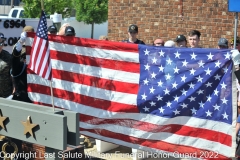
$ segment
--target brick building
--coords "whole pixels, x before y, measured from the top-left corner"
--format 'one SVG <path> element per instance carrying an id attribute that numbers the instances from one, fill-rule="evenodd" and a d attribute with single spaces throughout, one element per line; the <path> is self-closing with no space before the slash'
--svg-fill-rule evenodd
<path id="1" fill-rule="evenodd" d="M 139 33 L 138 37 L 147 44 L 152 44 L 153 40 L 159 37 L 163 38 L 165 40 L 174 40 L 178 34 L 183 34 L 186 36 L 190 30 L 195 29 L 199 30 L 202 33 L 201 38 L 201 47 L 207 47 L 216 48 L 218 39 L 222 37 L 227 38 L 230 42 L 234 34 L 234 18 L 236 13 L 228 12 L 228 0 L 109 0 L 108 25 L 108 36 L 110 40 L 120 41 L 127 38 L 127 32 L 129 24 L 137 24 L 139 28 Z M 240 25 L 238 25 L 238 35 L 240 35 Z"/>

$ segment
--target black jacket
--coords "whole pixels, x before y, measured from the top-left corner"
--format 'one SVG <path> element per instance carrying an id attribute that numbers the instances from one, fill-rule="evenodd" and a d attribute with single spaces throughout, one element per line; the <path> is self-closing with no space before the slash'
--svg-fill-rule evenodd
<path id="1" fill-rule="evenodd" d="M 17 51 L 15 46 L 12 53 L 12 68 L 10 73 L 13 78 L 13 82 L 15 87 L 15 91 L 13 95 L 13 100 L 17 100 L 27 102 L 31 102 L 29 103 L 33 102 L 29 99 L 27 91 L 27 66 L 25 62 L 23 60 L 23 55 L 25 54 L 21 54 L 21 51 Z"/>
<path id="2" fill-rule="evenodd" d="M 146 44 L 144 42 L 138 39 L 133 43 L 136 44 Z M 128 39 L 124 40 L 121 42 L 131 43 Z"/>

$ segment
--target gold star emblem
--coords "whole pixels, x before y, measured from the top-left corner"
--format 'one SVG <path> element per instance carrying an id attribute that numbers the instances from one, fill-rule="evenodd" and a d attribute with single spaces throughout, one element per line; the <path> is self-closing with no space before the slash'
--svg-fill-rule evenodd
<path id="1" fill-rule="evenodd" d="M 2 116 L 2 112 L 0 108 L 0 123 L 1 129 L 2 127 L 5 131 L 6 129 L 4 123 L 4 121 L 9 117 L 6 117 Z"/>
<path id="2" fill-rule="evenodd" d="M 23 126 L 24 124 L 24 134 L 26 135 L 28 133 L 32 136 L 34 136 L 32 130 L 34 127 L 38 126 L 38 124 L 32 124 L 31 119 L 30 115 L 29 117 L 28 115 L 27 120 L 28 121 L 24 122 L 22 121 Z"/>

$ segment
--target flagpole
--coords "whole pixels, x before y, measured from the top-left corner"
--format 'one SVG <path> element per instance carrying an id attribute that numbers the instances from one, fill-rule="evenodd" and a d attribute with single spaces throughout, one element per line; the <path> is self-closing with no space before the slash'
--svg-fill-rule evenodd
<path id="1" fill-rule="evenodd" d="M 50 84 L 51 96 L 52 101 L 53 113 L 55 111 L 54 100 L 53 93 L 52 84 L 52 80 L 50 80 Z"/>
<path id="2" fill-rule="evenodd" d="M 41 7 L 43 11 L 44 9 L 44 5 L 43 0 L 41 0 Z"/>
<path id="3" fill-rule="evenodd" d="M 50 89 L 52 102 L 53 112 L 55 111 L 54 100 L 53 94 L 52 83 L 52 78 L 50 81 Z M 41 7 L 44 12 L 44 5 L 43 0 L 41 0 Z"/>

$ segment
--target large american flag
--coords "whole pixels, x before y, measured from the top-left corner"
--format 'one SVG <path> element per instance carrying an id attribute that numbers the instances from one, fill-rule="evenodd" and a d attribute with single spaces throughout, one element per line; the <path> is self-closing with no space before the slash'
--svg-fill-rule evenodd
<path id="1" fill-rule="evenodd" d="M 30 70 L 46 79 L 51 80 L 52 78 L 52 70 L 51 65 L 50 52 L 48 38 L 47 23 L 46 16 L 44 11 L 42 11 L 37 30 L 34 40 L 33 45 L 31 52 L 30 62 L 29 63 L 28 68 L 30 68 Z"/>
<path id="2" fill-rule="evenodd" d="M 177 48 L 165 48 L 116 42 L 101 41 L 74 37 L 54 36 L 49 36 L 53 78 L 53 90 L 55 106 L 75 111 L 80 113 L 79 133 L 98 139 L 117 144 L 147 151 L 152 151 L 160 153 L 164 152 L 176 157 L 176 153 L 193 153 L 202 158 L 223 158 L 235 156 L 235 124 L 236 114 L 235 89 L 232 82 L 232 66 L 231 56 L 229 50 Z M 36 103 L 51 106 L 51 98 L 47 80 L 40 77 L 28 70 L 28 90 L 30 98 Z M 34 34 L 30 33 L 27 42 L 27 50 L 31 50 Z"/>

